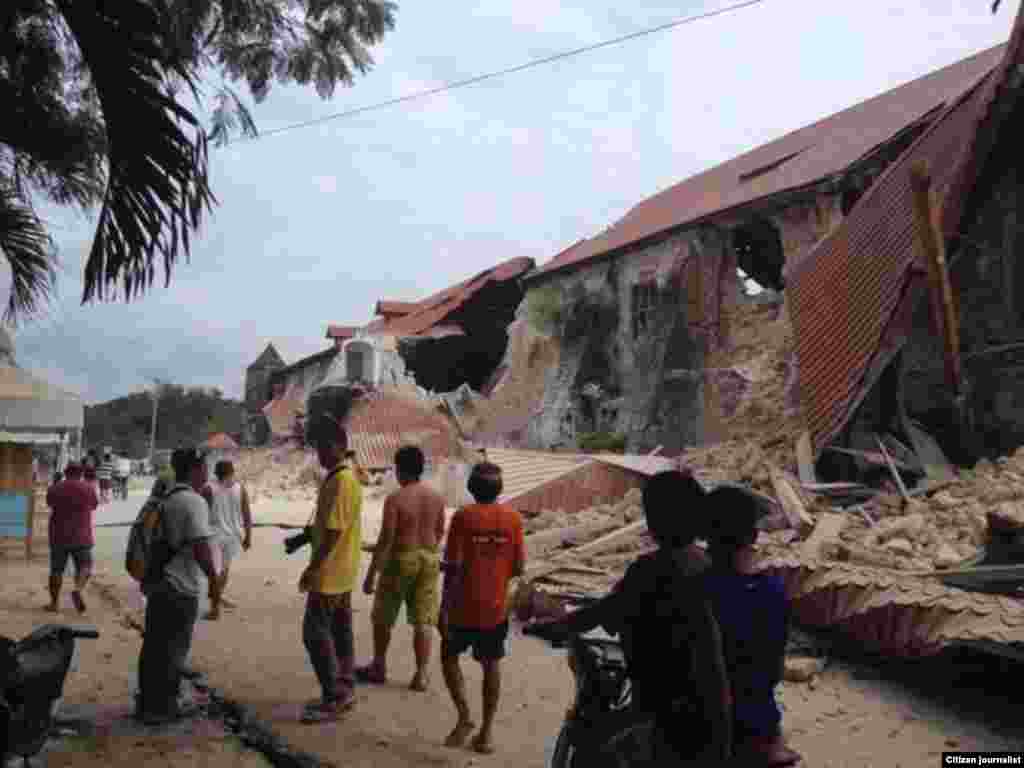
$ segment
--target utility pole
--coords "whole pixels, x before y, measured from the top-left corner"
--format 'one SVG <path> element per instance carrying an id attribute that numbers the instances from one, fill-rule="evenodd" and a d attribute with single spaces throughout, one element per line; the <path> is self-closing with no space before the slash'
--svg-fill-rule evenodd
<path id="1" fill-rule="evenodd" d="M 155 450 L 157 417 L 157 413 L 160 388 L 166 383 L 160 379 L 149 376 L 149 380 L 154 384 L 151 394 L 153 401 L 153 405 L 151 427 L 151 436 L 149 456 L 150 466 L 155 469 Z"/>

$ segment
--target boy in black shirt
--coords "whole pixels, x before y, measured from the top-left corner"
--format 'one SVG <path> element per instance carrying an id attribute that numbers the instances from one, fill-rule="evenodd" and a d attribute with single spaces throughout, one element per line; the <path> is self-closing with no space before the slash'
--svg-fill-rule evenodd
<path id="1" fill-rule="evenodd" d="M 654 475 L 643 490 L 643 504 L 648 528 L 660 549 L 633 562 L 622 579 L 604 599 L 563 619 L 540 621 L 531 628 L 531 633 L 553 639 L 583 633 L 601 625 L 608 633 L 620 635 L 632 684 L 632 707 L 653 714 L 659 742 L 675 754 L 659 756 L 658 765 L 697 763 L 717 764 L 731 755 L 731 730 L 730 695 L 718 627 L 701 582 L 705 564 L 692 548 L 703 521 L 703 489 L 692 476 L 675 470 Z"/>

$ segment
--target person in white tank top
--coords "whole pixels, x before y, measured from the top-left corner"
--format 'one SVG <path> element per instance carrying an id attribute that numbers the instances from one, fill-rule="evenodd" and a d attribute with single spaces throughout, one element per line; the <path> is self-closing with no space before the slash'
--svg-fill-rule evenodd
<path id="1" fill-rule="evenodd" d="M 217 594 L 222 596 L 226 586 L 232 561 L 251 546 L 252 519 L 248 495 L 244 486 L 236 480 L 233 463 L 229 461 L 219 461 L 215 468 L 216 480 L 209 484 L 212 492 L 208 499 L 210 506 L 210 523 L 214 532 L 213 547 L 215 555 L 219 561 L 217 570 L 221 575 L 221 583 Z M 211 608 L 206 618 L 214 620 L 219 619 L 222 599 L 215 599 L 211 594 Z"/>

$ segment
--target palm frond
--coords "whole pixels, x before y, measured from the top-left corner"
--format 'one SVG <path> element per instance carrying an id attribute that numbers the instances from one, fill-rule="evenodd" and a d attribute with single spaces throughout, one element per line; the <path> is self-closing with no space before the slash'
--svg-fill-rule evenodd
<path id="1" fill-rule="evenodd" d="M 0 251 L 11 269 L 11 292 L 3 317 L 5 322 L 16 324 L 19 319 L 36 314 L 50 299 L 56 279 L 56 252 L 52 241 L 48 235 L 43 224 L 30 208 L 18 196 L 12 184 L 4 183 L 0 185 Z"/>
<path id="2" fill-rule="evenodd" d="M 152 286 L 157 258 L 162 261 L 167 284 L 176 261 L 190 256 L 189 230 L 198 228 L 203 210 L 209 210 L 215 201 L 208 184 L 207 139 L 196 117 L 166 92 L 169 74 L 195 90 L 197 80 L 189 62 L 166 62 L 159 47 L 165 28 L 159 13 L 145 0 L 120 0 L 116 3 L 100 3 L 95 0 L 57 0 L 58 6 L 72 32 L 90 73 L 102 110 L 106 130 L 109 166 L 106 191 L 100 212 L 95 240 L 86 262 L 83 303 L 107 298 L 120 282 L 126 299 L 136 298 Z M 182 128 L 190 128 L 191 138 Z"/>

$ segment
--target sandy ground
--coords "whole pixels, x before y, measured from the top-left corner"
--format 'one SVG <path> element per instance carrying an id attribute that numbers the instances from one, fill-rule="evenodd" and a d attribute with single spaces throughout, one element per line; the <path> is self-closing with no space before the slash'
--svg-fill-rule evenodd
<path id="1" fill-rule="evenodd" d="M 301 642 L 302 597 L 295 588 L 306 558 L 284 555 L 282 544 L 286 531 L 258 529 L 253 549 L 236 564 L 227 594 L 239 606 L 217 622 L 201 622 L 195 635 L 193 663 L 230 697 L 248 705 L 290 742 L 341 766 L 385 768 L 413 765 L 541 768 L 573 691 L 563 654 L 514 633 L 505 672 L 502 703 L 495 735 L 500 752 L 488 757 L 440 746 L 455 717 L 437 666 L 430 691 L 416 694 L 405 688 L 413 672 L 410 629 L 402 624 L 396 629 L 391 660 L 392 684 L 360 689 L 357 709 L 344 723 L 305 727 L 297 722 L 301 704 L 319 693 Z M 807 768 L 852 768 L 937 765 L 943 749 L 1024 749 L 1024 730 L 1007 702 L 1012 689 L 978 671 L 932 661 L 880 671 L 866 665 L 834 664 L 813 684 L 783 684 L 781 695 L 792 746 L 804 754 Z M 126 727 L 123 718 L 130 709 L 140 637 L 129 624 L 141 607 L 137 589 L 121 569 L 124 529 L 106 529 L 101 535 L 106 555 L 91 589 L 88 619 L 102 630 L 101 640 L 82 643 L 78 669 L 69 678 L 65 700 L 68 705 L 102 706 L 107 725 L 95 738 L 64 743 L 48 756 L 48 765 L 191 765 L 242 766 L 261 762 L 215 729 L 160 735 Z M 17 637 L 54 617 L 44 612 L 46 561 L 24 562 L 15 546 L 0 555 L 0 625 L 6 635 Z M 310 512 L 307 502 L 262 502 L 257 509 L 258 520 L 303 523 Z M 371 653 L 370 597 L 355 595 L 357 653 L 361 663 Z M 380 501 L 370 499 L 365 506 L 364 538 L 372 541 L 379 526 Z M 475 713 L 479 716 L 479 669 L 469 660 L 464 664 Z M 74 623 L 83 621 L 67 606 L 61 618 Z"/>

